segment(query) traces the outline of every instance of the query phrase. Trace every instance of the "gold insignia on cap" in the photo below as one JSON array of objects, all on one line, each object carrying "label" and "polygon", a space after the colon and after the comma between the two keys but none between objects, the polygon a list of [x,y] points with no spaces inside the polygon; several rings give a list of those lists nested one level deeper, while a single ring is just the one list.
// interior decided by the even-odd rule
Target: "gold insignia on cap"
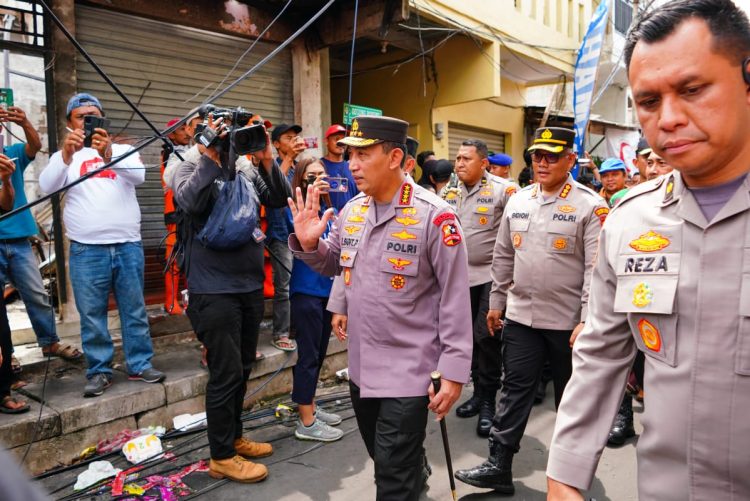
[{"label": "gold insignia on cap", "polygon": [[630,247],[639,252],[653,252],[661,250],[670,245],[671,241],[667,238],[651,230],[641,235],[636,239],[632,240],[629,244]]},{"label": "gold insignia on cap", "polygon": [[550,139],[553,137],[553,133],[548,129],[545,129],[541,134],[541,138],[544,139]]},{"label": "gold insignia on cap", "polygon": [[633,291],[633,295],[632,304],[638,308],[642,308],[648,306],[652,301],[653,297],[653,293],[650,285],[644,282],[642,282],[637,284]]},{"label": "gold insignia on cap", "polygon": [[355,119],[354,119],[351,126],[351,131],[358,131],[359,127],[358,125],[358,121]]}]

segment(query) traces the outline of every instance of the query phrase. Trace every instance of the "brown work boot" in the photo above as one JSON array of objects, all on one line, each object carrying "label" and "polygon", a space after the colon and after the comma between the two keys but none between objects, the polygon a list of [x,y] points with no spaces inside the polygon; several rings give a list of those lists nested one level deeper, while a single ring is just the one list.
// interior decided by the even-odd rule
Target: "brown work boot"
[{"label": "brown work boot", "polygon": [[266,465],[251,462],[236,454],[234,457],[220,460],[211,459],[209,463],[209,476],[216,479],[228,478],[234,481],[244,483],[254,483],[264,480],[268,475],[268,471]]},{"label": "brown work boot", "polygon": [[234,444],[237,454],[246,458],[260,458],[270,456],[273,452],[272,444],[266,443],[259,443],[248,440],[243,437],[235,440]]}]

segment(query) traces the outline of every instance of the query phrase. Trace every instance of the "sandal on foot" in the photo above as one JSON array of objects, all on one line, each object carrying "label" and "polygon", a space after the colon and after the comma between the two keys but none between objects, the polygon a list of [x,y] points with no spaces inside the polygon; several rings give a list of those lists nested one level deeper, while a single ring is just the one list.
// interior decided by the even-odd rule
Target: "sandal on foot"
[{"label": "sandal on foot", "polygon": [[42,348],[42,353],[45,357],[50,355],[52,356],[56,356],[68,361],[73,361],[78,359],[82,356],[82,352],[75,347],[69,344],[55,343],[45,348]]},{"label": "sandal on foot", "polygon": [[272,346],[282,351],[286,351],[290,352],[295,351],[297,347],[296,342],[285,335],[274,338],[271,342]]},{"label": "sandal on foot", "polygon": [[29,404],[24,401],[15,398],[9,395],[3,397],[0,403],[0,413],[11,414],[19,414],[25,412],[27,412],[30,408]]},{"label": "sandal on foot", "polygon": [[27,386],[28,384],[27,382],[17,377],[15,377],[12,382],[10,386],[11,390],[16,391],[22,388]]}]

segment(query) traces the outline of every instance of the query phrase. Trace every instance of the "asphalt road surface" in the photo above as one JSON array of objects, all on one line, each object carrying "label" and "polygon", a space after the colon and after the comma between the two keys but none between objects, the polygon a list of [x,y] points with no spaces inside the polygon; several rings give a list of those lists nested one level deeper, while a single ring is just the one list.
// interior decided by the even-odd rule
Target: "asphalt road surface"
[{"label": "asphalt road surface", "polygon": [[[271,440],[276,448],[273,456],[260,460],[269,466],[270,476],[261,483],[248,485],[213,480],[205,473],[194,473],[183,479],[196,493],[187,499],[214,500],[285,500],[346,501],[375,499],[372,461],[368,457],[346,398],[342,397],[338,403],[328,404],[328,408],[340,413],[345,419],[340,426],[346,433],[342,440],[327,444],[297,440],[293,436],[292,420],[282,425],[272,418],[258,429],[246,432],[245,436],[255,440]],[[516,494],[502,499],[527,500],[546,500],[545,466],[555,418],[551,390],[544,403],[534,408],[519,453],[515,456],[513,469]],[[598,500],[636,500],[635,440],[631,439],[622,448],[605,450],[591,490],[587,495]],[[454,469],[467,468],[480,463],[487,457],[488,442],[475,434],[476,418],[461,419],[452,414],[447,419]],[[431,420],[428,425],[425,447],[433,470],[428,489],[422,495],[421,500],[451,500],[439,425]],[[208,456],[205,435],[188,437],[192,442],[176,451],[194,450],[160,466],[142,477],[169,466],[188,464]],[[485,500],[502,498],[497,493],[472,487],[457,481],[457,495],[462,500]],[[42,485],[50,492],[74,480],[79,470],[45,480]],[[641,431],[638,421],[641,405],[635,404],[636,432]],[[53,494],[55,500],[73,492],[69,488]],[[127,468],[123,458],[115,460],[115,466]],[[179,445],[180,441],[165,442],[166,447]],[[333,392],[346,390],[345,386],[328,389]],[[470,395],[470,388],[465,388],[463,398]],[[247,426],[257,426],[263,422],[249,422]],[[107,494],[95,499],[112,499]]]}]

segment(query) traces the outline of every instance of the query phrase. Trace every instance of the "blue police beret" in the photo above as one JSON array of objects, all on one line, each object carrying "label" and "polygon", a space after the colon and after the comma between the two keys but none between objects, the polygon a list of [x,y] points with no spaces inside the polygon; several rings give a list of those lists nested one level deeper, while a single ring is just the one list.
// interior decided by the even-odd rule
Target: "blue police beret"
[{"label": "blue police beret", "polygon": [[499,153],[488,156],[489,164],[493,165],[504,166],[508,166],[512,165],[513,159],[508,155],[502,153]]}]

